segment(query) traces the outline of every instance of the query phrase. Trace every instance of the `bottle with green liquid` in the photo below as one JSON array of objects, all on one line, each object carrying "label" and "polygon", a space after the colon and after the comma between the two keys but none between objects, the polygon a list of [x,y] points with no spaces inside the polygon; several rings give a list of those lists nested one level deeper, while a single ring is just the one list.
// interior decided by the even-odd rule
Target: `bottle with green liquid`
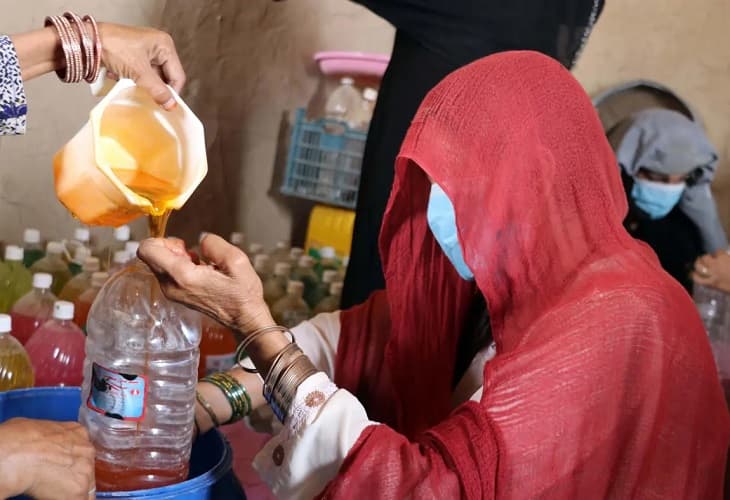
[{"label": "bottle with green liquid", "polygon": [[41,237],[39,229],[29,228],[24,231],[23,239],[24,243],[24,264],[26,268],[30,268],[34,263],[44,257],[45,253],[41,244]]},{"label": "bottle with green liquid", "polygon": [[5,262],[0,263],[0,313],[8,313],[13,305],[24,295],[32,289],[32,275],[24,265],[23,262],[24,253],[22,248],[12,245],[8,245],[5,250]]}]

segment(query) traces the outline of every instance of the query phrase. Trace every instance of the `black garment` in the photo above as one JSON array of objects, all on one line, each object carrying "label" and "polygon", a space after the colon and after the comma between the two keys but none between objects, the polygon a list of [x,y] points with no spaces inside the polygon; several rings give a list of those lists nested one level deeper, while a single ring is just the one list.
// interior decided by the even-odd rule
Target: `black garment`
[{"label": "black garment", "polygon": [[[342,307],[347,308],[366,300],[370,293],[385,286],[378,248],[378,237],[394,174],[394,162],[411,120],[426,94],[447,75],[467,63],[496,52],[521,49],[538,50],[559,60],[569,68],[582,41],[594,4],[594,0],[505,0],[497,2],[482,0],[357,0],[363,5],[396,26],[396,36],[390,63],[381,83],[379,96],[370,128],[363,161],[351,256],[344,288]],[[598,4],[598,15],[604,3],[600,0]]]}]

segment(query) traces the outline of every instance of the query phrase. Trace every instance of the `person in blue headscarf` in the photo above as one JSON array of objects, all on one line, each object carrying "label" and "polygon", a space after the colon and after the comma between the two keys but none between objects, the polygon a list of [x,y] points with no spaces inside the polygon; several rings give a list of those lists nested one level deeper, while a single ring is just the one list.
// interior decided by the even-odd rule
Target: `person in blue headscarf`
[{"label": "person in blue headscarf", "polygon": [[617,125],[608,135],[617,157],[630,207],[625,226],[632,235],[650,245],[658,256],[664,269],[691,292],[692,286],[691,272],[696,259],[705,254],[711,254],[727,248],[728,243],[710,187],[718,161],[718,155],[701,126],[680,113],[664,109],[649,109],[634,114]]}]

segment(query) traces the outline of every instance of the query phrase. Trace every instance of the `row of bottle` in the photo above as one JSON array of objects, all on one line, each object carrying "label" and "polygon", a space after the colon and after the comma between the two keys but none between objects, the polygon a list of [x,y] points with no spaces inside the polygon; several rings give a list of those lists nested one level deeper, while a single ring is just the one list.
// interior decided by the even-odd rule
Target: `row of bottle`
[{"label": "row of bottle", "polygon": [[375,104],[377,100],[378,93],[375,89],[367,87],[360,92],[354,85],[354,79],[349,77],[344,77],[340,79],[340,84],[330,95],[325,106],[325,112],[327,118],[347,123],[350,128],[362,131],[367,132],[373,115]]}]

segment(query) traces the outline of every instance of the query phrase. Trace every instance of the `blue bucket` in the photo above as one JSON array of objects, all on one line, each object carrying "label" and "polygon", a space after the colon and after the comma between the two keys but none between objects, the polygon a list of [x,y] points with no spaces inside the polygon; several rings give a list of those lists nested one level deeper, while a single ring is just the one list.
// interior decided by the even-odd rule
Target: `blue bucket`
[{"label": "blue bucket", "polygon": [[[211,431],[198,439],[193,446],[191,458],[189,479],[178,484],[152,489],[126,492],[98,492],[97,498],[160,500],[166,499],[187,500],[245,500],[245,495],[238,481],[232,471],[232,451],[224,437],[218,431]],[[15,417],[20,417],[61,421],[77,421],[81,397],[80,388],[35,388],[0,393],[0,423]]]}]

